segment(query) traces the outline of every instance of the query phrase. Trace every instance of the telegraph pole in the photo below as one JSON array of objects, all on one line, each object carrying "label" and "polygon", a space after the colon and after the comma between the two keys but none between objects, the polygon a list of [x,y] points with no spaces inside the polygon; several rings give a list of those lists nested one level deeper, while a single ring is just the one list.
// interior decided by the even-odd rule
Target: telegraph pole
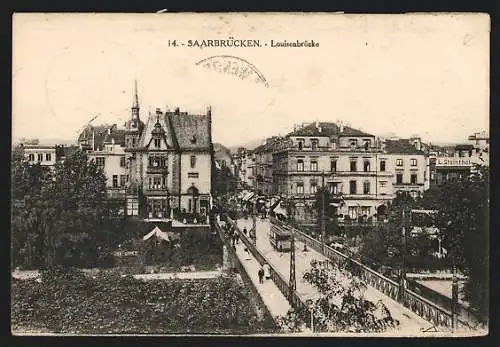
[{"label": "telegraph pole", "polygon": [[402,265],[401,269],[400,290],[400,298],[403,299],[404,297],[404,293],[406,289],[406,254],[407,250],[406,233],[406,217],[404,208],[403,207],[402,216]]}]

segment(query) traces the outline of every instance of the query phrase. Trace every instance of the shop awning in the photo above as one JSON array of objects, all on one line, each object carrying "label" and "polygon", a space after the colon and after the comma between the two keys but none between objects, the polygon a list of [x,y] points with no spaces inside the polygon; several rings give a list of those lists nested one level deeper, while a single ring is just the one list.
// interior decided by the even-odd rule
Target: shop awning
[{"label": "shop awning", "polygon": [[287,211],[285,209],[281,207],[281,204],[279,204],[274,208],[273,212],[276,214],[280,214],[285,217],[288,217]]},{"label": "shop awning", "polygon": [[245,201],[251,201],[249,200],[255,196],[255,193],[251,192],[248,193],[244,196],[242,200]]}]

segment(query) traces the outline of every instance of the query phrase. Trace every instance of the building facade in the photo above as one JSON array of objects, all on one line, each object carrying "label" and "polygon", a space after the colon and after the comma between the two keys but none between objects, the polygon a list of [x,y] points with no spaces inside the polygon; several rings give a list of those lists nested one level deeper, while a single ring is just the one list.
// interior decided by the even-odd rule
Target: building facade
[{"label": "building facade", "polygon": [[182,112],[177,108],[173,111],[158,109],[143,122],[140,116],[140,108],[136,89],[130,117],[125,125],[125,129],[119,129],[115,126],[94,127],[83,132],[79,139],[79,144],[88,151],[89,158],[96,161],[97,165],[102,167],[107,179],[108,191],[114,198],[123,198],[125,215],[149,221],[177,220],[186,223],[204,224],[209,222],[208,215],[211,209],[211,173],[213,158],[213,147],[211,135],[211,109],[207,108],[207,113],[203,115],[194,115]]},{"label": "building facade", "polygon": [[57,161],[56,150],[56,146],[42,145],[33,145],[21,144],[21,148],[24,156],[30,165],[36,164],[40,164],[41,166],[54,167]]},{"label": "building facade", "polygon": [[382,146],[384,154],[379,157],[380,162],[379,164],[380,170],[384,164],[384,169],[393,174],[390,184],[393,194],[404,192],[409,194],[414,198],[422,195],[424,191],[429,188],[428,167],[428,162],[424,152],[421,149],[421,145],[419,140],[415,141],[412,139],[399,139],[395,140],[388,140],[384,141]]},{"label": "building facade", "polygon": [[338,202],[335,206],[337,215],[342,218],[353,220],[365,219],[373,217],[380,213],[385,213],[386,205],[392,198],[392,173],[384,166],[380,167],[381,163],[380,158],[385,155],[380,148],[379,141],[372,135],[341,124],[318,122],[300,127],[286,136],[276,147],[273,157],[273,171],[277,194],[292,200],[295,207],[296,219],[306,220],[308,213],[312,208],[316,193],[320,187],[327,187],[333,195],[338,198]]}]

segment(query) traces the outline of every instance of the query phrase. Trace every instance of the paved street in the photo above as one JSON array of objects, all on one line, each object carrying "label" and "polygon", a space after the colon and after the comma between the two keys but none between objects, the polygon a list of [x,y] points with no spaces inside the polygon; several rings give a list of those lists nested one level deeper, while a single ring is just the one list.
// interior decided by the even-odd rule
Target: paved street
[{"label": "paved street", "polygon": [[[400,325],[396,332],[408,335],[428,335],[428,333],[423,333],[420,329],[426,329],[433,325],[417,315],[405,307],[373,288],[369,286],[365,294],[368,299],[375,302],[381,300],[386,305],[395,319],[399,320]],[[270,224],[268,220],[263,221],[259,219],[257,221],[257,247],[275,268],[279,269],[280,273],[287,279],[289,278],[289,263],[290,259],[288,253],[280,253],[274,250],[269,242],[268,235]],[[301,280],[302,276],[308,268],[311,261],[315,259],[322,260],[326,259],[323,255],[309,248],[308,252],[302,252],[304,245],[301,241],[296,241],[296,267],[297,289],[298,293],[305,299],[318,295],[315,288]],[[247,220],[242,219],[238,220],[238,224],[241,228],[246,227],[248,231],[252,226],[252,222],[250,218]]]}]

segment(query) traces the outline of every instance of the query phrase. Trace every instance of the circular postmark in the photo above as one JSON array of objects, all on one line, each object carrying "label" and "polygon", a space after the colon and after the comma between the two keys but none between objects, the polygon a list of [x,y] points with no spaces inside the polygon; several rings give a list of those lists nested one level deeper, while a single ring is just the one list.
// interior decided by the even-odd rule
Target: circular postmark
[{"label": "circular postmark", "polygon": [[228,75],[232,75],[243,80],[249,80],[259,84],[262,84],[268,88],[269,88],[269,84],[263,75],[255,66],[244,59],[238,57],[227,55],[218,55],[203,59],[197,62],[196,65],[205,68],[205,69]]}]

